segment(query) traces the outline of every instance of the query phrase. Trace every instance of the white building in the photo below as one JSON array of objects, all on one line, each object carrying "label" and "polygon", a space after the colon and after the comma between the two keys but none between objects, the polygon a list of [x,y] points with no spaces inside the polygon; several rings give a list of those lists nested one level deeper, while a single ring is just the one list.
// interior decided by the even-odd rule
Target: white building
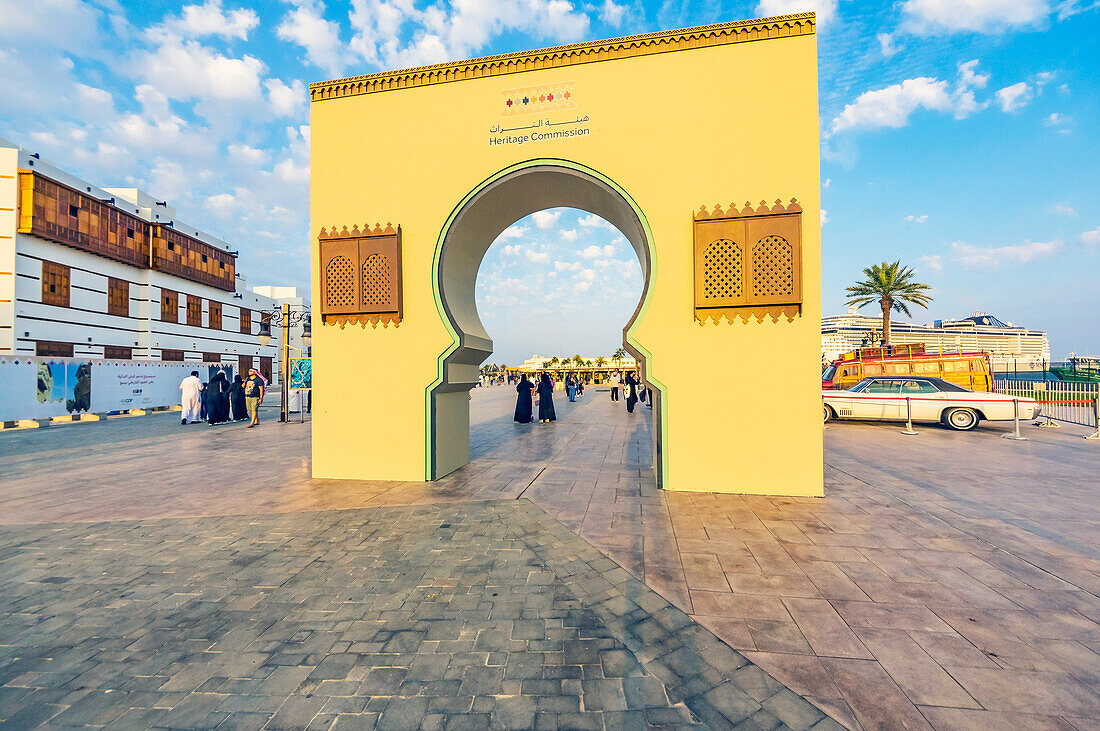
[{"label": "white building", "polygon": [[[554,356],[540,356],[536,354],[524,361],[520,368],[525,371],[533,371],[556,367],[566,369],[575,364],[572,360],[567,363],[556,362],[550,366],[550,361]],[[633,370],[637,369],[637,363],[633,357],[628,354],[620,359],[616,359],[604,355],[604,364],[598,368],[603,371],[608,369]],[[586,365],[590,361],[595,368],[598,356],[581,356]]]},{"label": "white building", "polygon": [[283,288],[260,288],[251,292],[236,269],[237,253],[226,243],[178,220],[172,207],[135,188],[100,188],[67,173],[34,154],[0,138],[0,355],[228,363],[240,371],[254,366],[269,376],[276,374],[277,340],[262,347],[257,338],[260,321],[279,306],[283,293],[299,305],[304,301],[295,291],[283,292]]},{"label": "white building", "polygon": [[[1050,347],[1046,332],[1031,330],[1006,323],[987,313],[976,313],[969,317],[956,320],[938,320],[933,323],[922,325],[890,319],[890,340],[892,345],[924,344],[927,352],[990,352],[995,370],[1039,371],[1050,365]],[[831,361],[862,346],[879,344],[882,336],[882,318],[860,315],[854,307],[843,315],[822,317],[822,355],[825,360]]]}]

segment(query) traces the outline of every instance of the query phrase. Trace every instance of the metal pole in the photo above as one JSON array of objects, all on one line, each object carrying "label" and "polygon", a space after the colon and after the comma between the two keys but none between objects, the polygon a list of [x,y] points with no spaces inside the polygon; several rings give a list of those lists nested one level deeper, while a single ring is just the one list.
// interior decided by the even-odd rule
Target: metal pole
[{"label": "metal pole", "polygon": [[905,397],[907,413],[907,422],[906,429],[900,432],[905,435],[914,435],[919,434],[913,429],[911,415],[911,397]]},{"label": "metal pole", "polygon": [[1094,415],[1097,425],[1097,430],[1096,432],[1085,437],[1085,439],[1091,439],[1100,440],[1100,393],[1094,401]]},{"label": "metal pole", "polygon": [[1026,441],[1028,437],[1024,437],[1020,434],[1019,421],[1018,399],[1013,397],[1014,411],[1014,434],[1006,434],[1002,436],[1005,438],[1017,441]]},{"label": "metal pole", "polygon": [[290,322],[290,305],[285,302],[282,306],[281,360],[280,377],[281,403],[280,422],[288,422],[288,417],[289,382],[287,370],[288,366]]}]

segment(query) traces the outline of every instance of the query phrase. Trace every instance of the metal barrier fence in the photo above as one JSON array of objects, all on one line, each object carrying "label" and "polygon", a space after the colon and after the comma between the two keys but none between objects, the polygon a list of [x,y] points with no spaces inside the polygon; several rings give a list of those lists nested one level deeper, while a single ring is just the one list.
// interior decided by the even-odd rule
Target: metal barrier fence
[{"label": "metal barrier fence", "polygon": [[1057,381],[1029,381],[1006,379],[1002,380],[998,379],[995,383],[996,391],[1007,396],[1033,398],[1042,403],[1042,416],[1057,421],[1098,428],[1098,403],[1100,396],[1100,383]]}]

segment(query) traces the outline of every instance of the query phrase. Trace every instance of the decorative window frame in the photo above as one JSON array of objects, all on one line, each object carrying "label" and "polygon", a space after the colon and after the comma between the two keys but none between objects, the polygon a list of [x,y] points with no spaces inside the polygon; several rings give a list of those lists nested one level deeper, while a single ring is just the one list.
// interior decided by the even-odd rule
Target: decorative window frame
[{"label": "decorative window frame", "polygon": [[[766,317],[777,323],[782,316],[793,322],[802,312],[802,207],[793,197],[787,206],[779,199],[770,207],[765,200],[755,207],[747,202],[740,210],[733,203],[725,210],[718,204],[710,211],[703,205],[693,216],[694,317],[700,324],[712,319],[717,324],[724,316],[730,324],[740,317],[746,324],[753,318],[762,323]],[[720,242],[726,243],[718,253],[714,248]],[[714,282],[717,275],[722,281]]]},{"label": "decorative window frame", "polygon": [[[389,223],[384,228],[376,223],[372,230],[368,223],[361,231],[356,224],[350,230],[345,226],[340,230],[322,228],[318,236],[320,255],[320,309],[323,324],[339,324],[342,328],[348,324],[398,326],[403,318],[402,299],[401,225],[395,227]],[[334,266],[342,267],[344,273],[338,281],[335,273],[330,280],[329,270]],[[379,268],[380,261],[385,263]]]}]

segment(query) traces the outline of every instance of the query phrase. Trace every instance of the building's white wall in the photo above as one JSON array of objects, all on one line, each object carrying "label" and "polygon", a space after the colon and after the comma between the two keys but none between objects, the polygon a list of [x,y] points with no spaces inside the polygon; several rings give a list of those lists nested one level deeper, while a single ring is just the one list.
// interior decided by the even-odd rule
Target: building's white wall
[{"label": "building's white wall", "polygon": [[9,147],[0,147],[0,353],[13,352],[14,339],[15,267],[15,241],[18,211],[18,178],[17,173],[18,151]]}]

